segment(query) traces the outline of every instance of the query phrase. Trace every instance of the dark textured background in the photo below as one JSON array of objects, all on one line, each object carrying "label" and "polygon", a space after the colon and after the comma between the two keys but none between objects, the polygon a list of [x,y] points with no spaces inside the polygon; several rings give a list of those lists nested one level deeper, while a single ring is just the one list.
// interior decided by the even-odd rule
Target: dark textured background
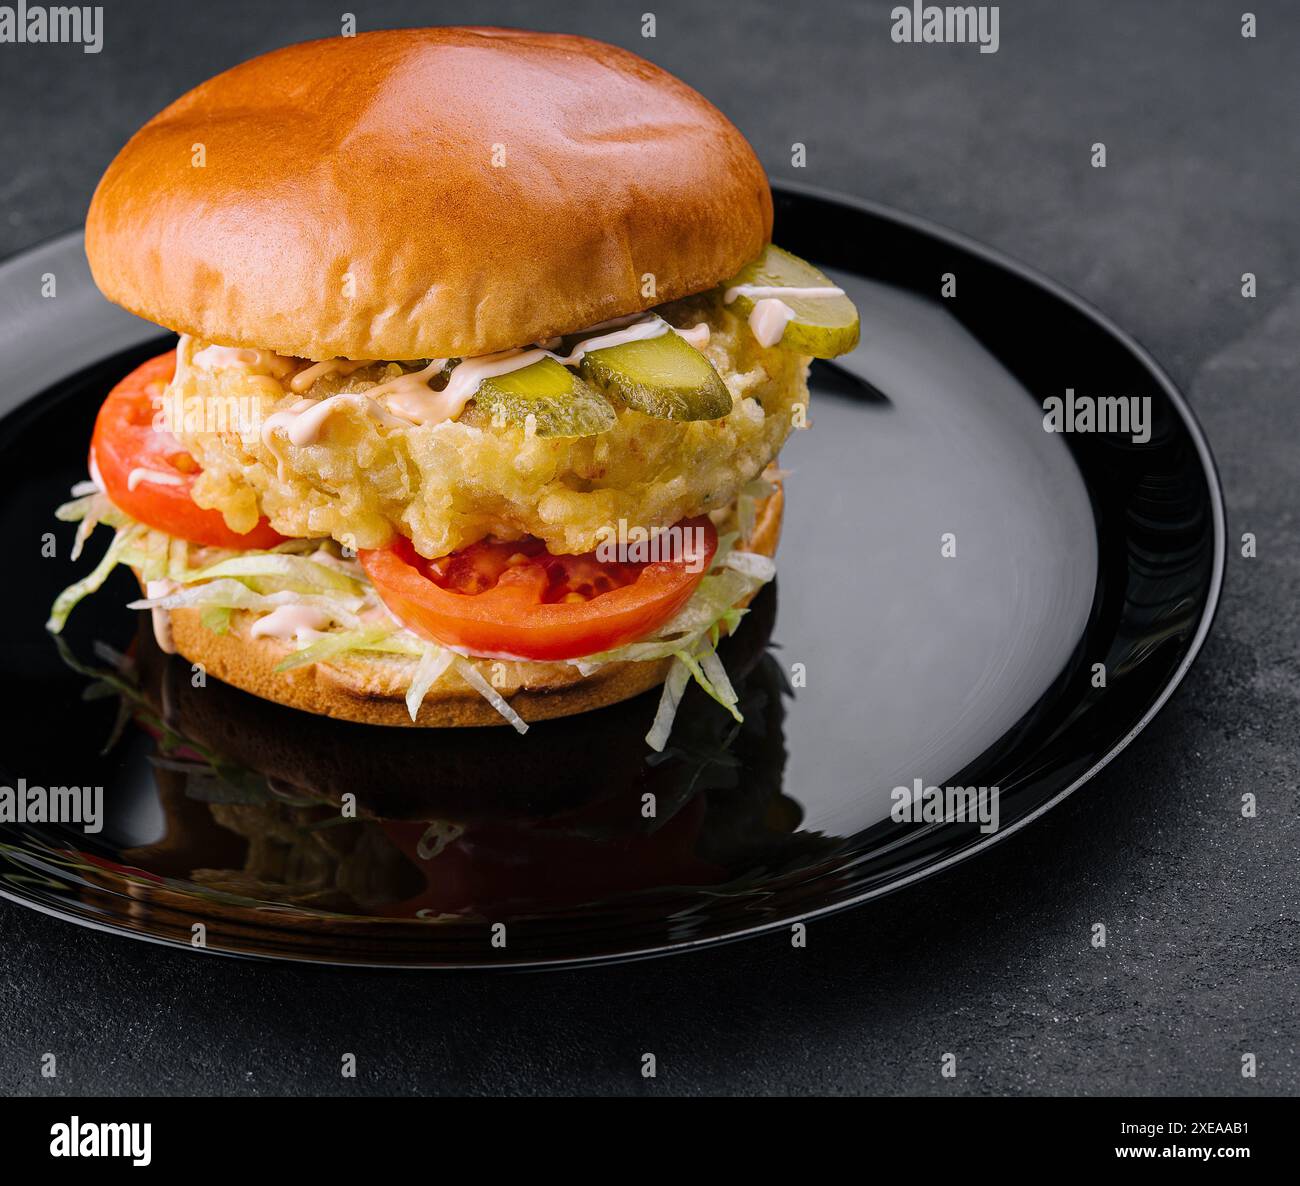
[{"label": "dark textured background", "polygon": [[[355,10],[362,28],[421,23],[500,23],[588,33],[643,52],[711,96],[746,132],[771,172],[879,200],[956,227],[1059,278],[1136,333],[1189,395],[1217,453],[1227,497],[1230,541],[1255,531],[1257,560],[1230,545],[1226,591],[1214,633],[1190,677],[1154,724],[1084,791],[984,856],[911,890],[812,926],[805,952],[778,936],[659,962],[560,974],[498,976],[337,973],[200,958],[89,932],[0,902],[0,1093],[41,1092],[40,1053],[60,1052],[59,1091],[95,1093],[693,1092],[1298,1093],[1300,1085],[1297,733],[1300,440],[1295,368],[1300,356],[1299,232],[1300,11],[1281,0],[1002,4],[1001,50],[892,44],[888,3],[714,3],[643,0],[578,4],[294,2],[198,5],[135,1],[106,5],[106,50],[96,58],[71,47],[0,46],[0,256],[78,224],[100,171],[138,125],[191,84],[244,58],[293,40],[337,33],[340,8]],[[359,1054],[360,1078],[340,1081],[339,1053]],[[1240,12],[1259,14],[1259,39],[1239,37]],[[657,1052],[659,1080],[640,1079],[639,1055]],[[938,1077],[942,1052],[958,1054],[957,1081]],[[1107,143],[1109,168],[1089,168],[1089,145]],[[791,142],[808,144],[808,168],[789,167]],[[1259,274],[1258,298],[1240,297],[1242,272]],[[1241,1079],[1239,1056],[1258,1055],[1258,1079]],[[1258,819],[1240,818],[1243,792],[1259,796]],[[647,8],[659,17],[655,41],[638,35]],[[1109,947],[1089,946],[1092,922],[1106,922]]]}]

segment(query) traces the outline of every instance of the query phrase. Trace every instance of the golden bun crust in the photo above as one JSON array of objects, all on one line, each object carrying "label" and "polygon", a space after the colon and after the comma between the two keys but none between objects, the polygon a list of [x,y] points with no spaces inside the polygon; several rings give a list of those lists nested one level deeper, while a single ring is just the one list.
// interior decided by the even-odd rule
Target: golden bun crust
[{"label": "golden bun crust", "polygon": [[[293,45],[248,61],[196,87],[147,123],[119,153],[98,185],[86,220],[86,249],[95,281],[109,299],[158,324],[217,344],[265,348],[306,358],[404,359],[477,355],[532,342],[707,289],[737,272],[771,238],[772,202],[764,171],[742,134],[696,90],[629,51],[582,37],[488,28],[430,28],[382,31]],[[656,278],[653,298],[642,295],[645,275]]]},{"label": "golden bun crust", "polygon": [[[293,649],[282,640],[248,637],[249,615],[236,614],[229,632],[221,636],[203,627],[199,609],[179,609],[170,612],[173,642],[178,653],[219,680],[263,698],[309,712],[362,723],[399,726],[452,727],[506,724],[504,720],[479,693],[466,686],[432,689],[425,698],[416,721],[412,723],[405,704],[405,681],[410,669],[397,660],[349,658],[278,672],[274,669]],[[571,665],[553,664],[538,667],[476,659],[479,669],[525,721],[539,721],[588,711],[628,699],[663,683],[672,661],[608,663],[586,678]],[[747,549],[773,557],[778,544],[783,510],[783,493],[780,489],[758,504],[755,529]]]}]

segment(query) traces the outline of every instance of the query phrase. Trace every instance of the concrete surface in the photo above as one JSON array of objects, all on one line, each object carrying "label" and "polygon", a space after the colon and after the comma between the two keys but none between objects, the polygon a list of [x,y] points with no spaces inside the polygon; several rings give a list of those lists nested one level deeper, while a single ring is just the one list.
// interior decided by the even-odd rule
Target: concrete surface
[{"label": "concrete surface", "polygon": [[[654,963],[564,974],[497,977],[337,973],[201,959],[96,934],[0,903],[0,1092],[45,1092],[40,1053],[60,1051],[60,1090],[91,1093],[588,1092],[1296,1093],[1300,1085],[1297,757],[1300,413],[1293,377],[1300,352],[1298,190],[1300,11],[1282,2],[1003,4],[1000,50],[892,44],[888,3],[615,3],[370,3],[353,5],[362,26],[477,21],[585,32],[636,48],[703,90],[747,132],[772,173],[871,197],[959,228],[1059,278],[1136,333],[1188,393],[1217,453],[1226,490],[1231,540],[1256,532],[1259,557],[1248,561],[1232,546],[1218,625],[1191,676],[1155,724],[1084,792],[980,859],[910,891],[813,926],[806,952],[777,937]],[[0,46],[0,256],[78,223],[101,169],[140,122],[200,78],[280,43],[338,32],[338,6],[297,2],[195,6],[142,1],[107,6],[105,51],[87,56],[74,47]],[[1104,952],[1088,945],[1091,923],[1104,920],[1111,940]],[[338,1078],[343,1050],[360,1055],[360,1078]],[[658,1054],[658,1081],[639,1078],[641,1052]],[[1258,14],[1258,38],[1239,36],[1243,6]],[[808,168],[790,168],[791,142],[808,144]],[[957,1054],[957,1080],[939,1078],[939,1057]],[[1240,818],[1243,792],[1259,796],[1258,819]],[[1108,168],[1088,166],[1093,142],[1107,143]],[[1257,1053],[1258,1078],[1240,1077],[1242,1052]],[[1258,273],[1258,297],[1239,295],[1244,271]],[[639,36],[645,10],[657,13],[657,38]]]}]

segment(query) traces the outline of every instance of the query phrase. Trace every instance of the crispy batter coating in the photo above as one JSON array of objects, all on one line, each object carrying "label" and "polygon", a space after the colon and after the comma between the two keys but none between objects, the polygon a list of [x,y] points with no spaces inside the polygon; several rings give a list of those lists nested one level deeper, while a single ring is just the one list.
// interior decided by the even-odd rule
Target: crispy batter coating
[{"label": "crispy batter coating", "polygon": [[[465,419],[415,427],[373,415],[364,399],[338,402],[314,443],[293,445],[282,432],[261,433],[265,418],[304,397],[284,392],[277,380],[239,366],[182,367],[168,394],[189,420],[176,434],[204,469],[192,492],[199,506],[219,509],[233,530],[248,531],[261,513],[287,537],[329,536],[357,548],[383,547],[396,531],[411,538],[419,553],[435,558],[491,535],[502,538],[536,535],[556,554],[594,550],[600,529],[618,525],[667,526],[685,517],[724,507],[775,458],[807,397],[807,358],[757,345],[747,325],[715,301],[695,298],[661,310],[671,322],[687,328],[707,319],[713,332],[705,351],[732,393],[733,411],[720,421],[686,422],[659,420],[620,407],[615,428],[598,436],[573,439],[539,438],[518,427],[477,427]],[[311,398],[364,391],[378,381],[402,372],[396,364],[375,363],[345,376],[337,373],[321,378],[306,394]],[[222,405],[226,417],[192,415],[198,406]],[[204,344],[189,343],[187,360]]]}]

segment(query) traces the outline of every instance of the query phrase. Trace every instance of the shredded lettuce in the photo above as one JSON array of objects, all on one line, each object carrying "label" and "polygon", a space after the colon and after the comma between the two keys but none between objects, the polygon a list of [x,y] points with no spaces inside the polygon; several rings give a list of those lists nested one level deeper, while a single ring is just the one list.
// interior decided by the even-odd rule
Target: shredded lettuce
[{"label": "shredded lettuce", "polygon": [[666,678],[654,721],[646,737],[647,744],[657,752],[663,752],[671,732],[679,705],[692,674],[680,658],[675,658]]},{"label": "shredded lettuce", "polygon": [[369,627],[338,633],[330,633],[291,654],[278,665],[276,670],[281,672],[327,660],[349,651],[362,651],[370,649],[371,644],[382,641],[392,633],[392,627]]},{"label": "shredded lettuce", "polygon": [[413,722],[417,720],[420,707],[429,689],[453,663],[455,657],[454,653],[443,648],[430,646],[419,661],[406,695],[406,703],[410,717]]},{"label": "shredded lettuce", "polygon": [[699,637],[710,633],[715,624],[726,620],[730,629],[738,624],[745,611],[734,609],[735,603],[758,589],[765,582],[758,578],[746,576],[729,567],[720,571],[716,569],[705,576],[687,605],[654,635],[647,639],[588,657],[586,661],[590,667],[606,662],[649,661],[670,657]]},{"label": "shredded lettuce", "polygon": [[165,567],[168,578],[176,581],[189,570],[189,546],[188,541],[173,537],[167,540]]},{"label": "shredded lettuce", "polygon": [[714,644],[702,649],[699,661],[702,673],[712,687],[716,697],[739,723],[744,721],[736,708],[738,698],[724,665],[717,654]]},{"label": "shredded lettuce", "polygon": [[188,571],[180,578],[182,583],[190,584],[228,577],[240,579],[259,592],[289,591],[310,594],[340,593],[355,596],[361,592],[362,583],[337,569],[304,556],[262,552],[251,552]]},{"label": "shredded lettuce", "polygon": [[158,597],[138,599],[129,603],[128,608],[139,610],[218,607],[239,610],[269,612],[290,603],[311,606],[324,610],[345,626],[355,629],[362,625],[356,613],[365,603],[363,598],[300,593],[287,589],[272,593],[259,593],[234,578],[221,578],[202,585],[192,585]]},{"label": "shredded lettuce", "polygon": [[223,606],[209,605],[202,610],[200,619],[203,626],[214,633],[220,635],[228,633],[234,611],[231,607]]},{"label": "shredded lettuce", "polygon": [[127,527],[119,527],[109,547],[100,562],[91,573],[67,588],[57,597],[47,623],[47,629],[55,633],[60,632],[65,624],[70,613],[85,597],[99,589],[119,562],[125,549],[140,536],[144,530],[138,523]]},{"label": "shredded lettuce", "polygon": [[76,484],[72,491],[77,497],[57,508],[54,515],[62,522],[79,522],[70,559],[76,561],[80,556],[85,543],[97,525],[102,522],[114,527],[126,526],[129,522],[120,514],[102,491],[90,481]]},{"label": "shredded lettuce", "polygon": [[789,471],[779,469],[772,465],[761,476],[750,481],[742,487],[737,497],[737,517],[741,537],[747,540],[751,539],[756,523],[758,502],[777,492],[778,483],[789,475]]},{"label": "shredded lettuce", "polygon": [[[235,612],[267,613],[286,604],[313,605],[328,613],[334,628],[291,652],[276,669],[282,671],[352,655],[389,655],[408,660],[411,670],[405,704],[413,721],[430,689],[451,670],[522,734],[529,727],[468,657],[420,638],[393,620],[375,622],[373,611],[382,605],[360,566],[335,556],[326,540],[289,540],[269,550],[239,552],[196,545],[148,527],[124,515],[93,483],[74,487],[75,498],[57,509],[60,520],[79,523],[73,555],[77,559],[86,538],[101,521],[116,531],[107,551],[93,571],[58,595],[46,627],[58,635],[75,605],[101,586],[118,563],[137,569],[146,582],[166,579],[172,592],[129,602],[129,609],[198,608],[203,626],[219,634],[229,632]],[[739,538],[753,530],[745,521],[745,498],[765,497],[775,488],[759,478],[746,487],[739,506],[742,531],[721,538],[712,566],[684,607],[652,636],[605,652],[568,661],[586,677],[607,663],[672,661],[647,744],[662,752],[688,683],[692,680],[740,722],[737,695],[715,650],[724,632],[733,633],[746,613],[734,605],[772,579],[776,568],[769,557],[736,549]]]},{"label": "shredded lettuce", "polygon": [[728,553],[723,562],[726,567],[739,573],[743,576],[755,579],[762,583],[770,581],[775,576],[775,565],[771,557],[758,553],[733,551]]},{"label": "shredded lettuce", "polygon": [[150,531],[142,537],[141,555],[137,558],[133,553],[124,553],[123,560],[127,563],[135,563],[141,570],[147,582],[157,580],[169,575],[171,571],[171,550],[169,537],[162,533]]},{"label": "shredded lettuce", "polygon": [[743,719],[737,708],[737,697],[716,650],[724,630],[732,634],[747,611],[735,608],[735,603],[755,592],[775,574],[775,566],[767,556],[735,550],[736,535],[732,534],[721,539],[714,566],[701,582],[688,604],[652,637],[587,658],[578,669],[588,675],[605,662],[652,661],[671,657],[673,661],[663,688],[658,712],[646,740],[652,749],[662,752],[687,683],[692,679],[739,722]]},{"label": "shredded lettuce", "polygon": [[[718,687],[706,672],[702,662],[706,655],[716,662],[718,667],[722,666],[710,644],[707,650],[699,646],[695,653],[683,650],[674,653],[676,660],[685,666],[689,673],[707,694],[730,712],[738,722],[744,721],[735,707],[734,692],[730,692],[732,699],[728,700],[726,693]],[[728,679],[726,686],[729,693],[731,686]]]},{"label": "shredded lettuce", "polygon": [[465,681],[478,692],[521,734],[526,733],[529,726],[499,693],[466,658],[456,655],[454,659],[456,670]]}]

